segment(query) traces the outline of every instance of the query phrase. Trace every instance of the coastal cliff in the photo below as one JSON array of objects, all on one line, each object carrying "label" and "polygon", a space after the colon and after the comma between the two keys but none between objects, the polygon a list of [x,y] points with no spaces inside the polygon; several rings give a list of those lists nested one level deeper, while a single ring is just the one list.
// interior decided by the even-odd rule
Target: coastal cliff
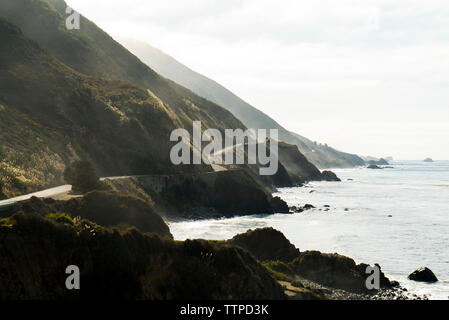
[{"label": "coastal cliff", "polygon": [[[250,231],[227,241],[209,241],[201,240],[173,241],[167,225],[142,200],[108,193],[95,192],[83,198],[66,201],[59,201],[32,199],[0,218],[0,299],[96,299],[101,298],[159,300],[229,300],[338,299],[365,299],[382,298],[377,291],[366,290],[364,272],[367,265],[357,265],[352,259],[335,254],[330,255],[312,251],[301,252],[278,231],[270,228]],[[81,269],[81,290],[70,291],[65,288],[65,267],[75,265]],[[381,283],[383,290],[392,290],[397,284],[388,280],[381,272]]]},{"label": "coastal cliff", "polygon": [[[67,300],[80,299],[173,300],[182,299],[197,300],[286,299],[282,288],[272,277],[269,272],[248,253],[242,249],[224,244],[199,240],[180,242],[165,240],[154,234],[144,234],[136,229],[119,230],[102,227],[83,219],[74,221],[68,220],[62,223],[35,215],[18,214],[8,219],[0,219],[0,300],[25,300],[32,299],[47,300],[62,299]],[[77,265],[81,271],[81,290],[67,290],[65,286],[65,268],[70,265]]]}]

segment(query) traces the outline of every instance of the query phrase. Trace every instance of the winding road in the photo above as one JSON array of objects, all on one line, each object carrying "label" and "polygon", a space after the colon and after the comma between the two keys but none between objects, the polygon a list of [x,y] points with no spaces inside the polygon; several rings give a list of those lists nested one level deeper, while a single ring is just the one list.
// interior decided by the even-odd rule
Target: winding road
[{"label": "winding road", "polygon": [[[76,197],[78,196],[70,196],[69,193],[73,187],[70,185],[63,185],[61,186],[55,187],[40,191],[8,199],[4,200],[0,200],[0,209],[3,208],[8,207],[15,204],[19,202],[28,200],[33,197],[42,198],[53,198],[57,200],[68,199],[66,198]],[[108,177],[100,178],[101,181],[106,180],[115,180],[129,178],[135,176],[119,176],[115,177]]]}]

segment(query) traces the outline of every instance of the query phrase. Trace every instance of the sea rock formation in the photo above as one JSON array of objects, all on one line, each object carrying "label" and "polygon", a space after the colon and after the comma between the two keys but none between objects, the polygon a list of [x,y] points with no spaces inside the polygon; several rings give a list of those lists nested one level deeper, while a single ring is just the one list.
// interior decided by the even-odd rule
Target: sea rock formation
[{"label": "sea rock formation", "polygon": [[434,273],[428,268],[427,267],[423,267],[416,270],[408,276],[408,279],[415,281],[428,282],[428,283],[437,282],[438,280]]},{"label": "sea rock formation", "polygon": [[337,177],[337,176],[334,172],[330,171],[323,171],[321,174],[321,180],[324,181],[332,182],[332,181],[336,182],[340,182],[341,180],[341,179]]},{"label": "sea rock formation", "polygon": [[389,162],[386,160],[382,158],[379,160],[371,160],[367,161],[367,164],[370,165],[389,165]]},{"label": "sea rock formation", "polygon": [[[305,278],[326,286],[338,289],[342,289],[349,292],[360,293],[365,293],[369,292],[366,286],[366,280],[368,275],[366,273],[367,264],[356,264],[353,259],[337,254],[328,254],[315,251],[302,252],[300,256],[291,262],[291,266],[295,273]],[[380,288],[391,288],[392,284],[388,278],[380,271]]]},{"label": "sea rock formation", "polygon": [[263,229],[250,230],[245,233],[237,235],[227,242],[230,244],[236,245],[245,249],[251,253],[260,261],[270,261],[268,260],[288,262],[299,256],[300,252],[282,233],[272,228],[265,228]]},{"label": "sea rock formation", "polygon": [[[227,243],[239,246],[247,250],[268,268],[278,280],[283,281],[294,282],[298,279],[308,282],[309,281],[332,289],[343,290],[347,292],[358,294],[373,294],[377,291],[369,290],[366,285],[366,281],[368,276],[366,272],[368,264],[356,264],[353,259],[337,254],[329,254],[316,251],[309,251],[301,252],[285,238],[283,234],[278,231],[271,228],[251,230],[243,234],[237,235]],[[389,289],[397,286],[397,283],[389,280],[381,270],[381,266],[375,265],[379,268],[380,274],[380,288]]]},{"label": "sea rock formation", "polygon": [[366,168],[371,169],[376,169],[377,170],[382,169],[384,168],[377,166],[379,165],[370,165]]}]

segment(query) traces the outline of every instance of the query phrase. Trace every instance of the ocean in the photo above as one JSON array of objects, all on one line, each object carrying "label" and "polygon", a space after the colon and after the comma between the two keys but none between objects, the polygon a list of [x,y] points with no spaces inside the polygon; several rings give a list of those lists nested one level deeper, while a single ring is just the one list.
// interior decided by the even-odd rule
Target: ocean
[{"label": "ocean", "polygon": [[[378,263],[389,278],[398,281],[413,294],[426,295],[431,299],[449,299],[449,161],[437,161],[433,163],[427,163],[420,161],[394,161],[391,168],[380,170],[361,168],[332,170],[341,178],[343,182],[314,182],[300,188],[280,188],[277,194],[291,206],[301,206],[312,203],[316,208],[303,213],[247,216],[228,219],[196,221],[170,222],[169,226],[176,240],[195,239],[210,239],[219,240],[228,239],[239,233],[252,229],[270,226],[281,231],[300,251],[315,250],[331,253],[337,253],[351,257],[358,263],[363,262],[371,264]],[[431,284],[409,281],[406,277],[418,267],[428,267],[438,276],[439,282]],[[324,206],[330,206],[328,212]]]}]

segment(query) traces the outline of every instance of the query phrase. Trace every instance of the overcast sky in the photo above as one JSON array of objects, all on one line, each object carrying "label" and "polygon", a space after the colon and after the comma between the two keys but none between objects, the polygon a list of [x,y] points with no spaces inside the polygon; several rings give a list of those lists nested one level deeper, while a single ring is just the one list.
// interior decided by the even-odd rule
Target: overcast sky
[{"label": "overcast sky", "polygon": [[398,159],[422,159],[429,156],[438,159],[449,159],[449,2],[445,0],[308,0],[125,0],[69,0],[68,3],[114,37],[126,37],[146,42],[161,49],[189,67],[217,81],[251,104],[269,115],[285,127],[302,135],[345,151],[363,155],[392,156]]}]

